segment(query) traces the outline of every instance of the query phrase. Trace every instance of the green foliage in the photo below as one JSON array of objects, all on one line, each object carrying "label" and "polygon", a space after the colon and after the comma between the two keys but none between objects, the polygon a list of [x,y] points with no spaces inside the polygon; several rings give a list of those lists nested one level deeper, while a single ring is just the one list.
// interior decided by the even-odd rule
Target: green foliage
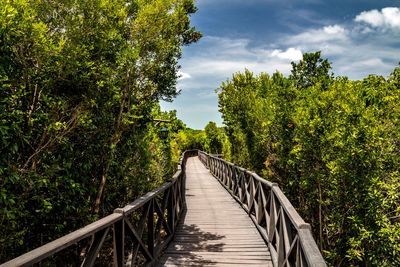
[{"label": "green foliage", "polygon": [[[122,205],[161,183],[170,176],[175,166],[171,163],[170,139],[183,127],[174,113],[161,113],[157,104],[160,99],[170,100],[178,94],[175,87],[181,47],[199,39],[200,33],[190,26],[190,14],[197,11],[192,0],[115,0],[72,1],[5,0],[0,2],[0,178],[0,261],[9,259],[84,225]],[[167,125],[157,125],[151,120],[162,117],[172,120],[167,137],[159,135],[159,129]]]},{"label": "green foliage", "polygon": [[172,154],[173,162],[178,163],[180,155],[186,150],[198,149],[213,154],[222,154],[224,158],[230,160],[231,158],[231,145],[228,138],[227,134],[225,132],[225,128],[217,127],[216,122],[210,122],[206,125],[205,130],[195,130],[188,128],[181,128],[180,131],[173,135],[173,139],[171,141]]},{"label": "green foliage", "polygon": [[206,144],[206,137],[204,131],[199,130],[195,130],[185,127],[185,128],[176,133],[171,141],[173,163],[174,161],[177,165],[179,163],[180,157],[183,152],[187,150],[197,149],[201,150],[205,150]]},{"label": "green foliage", "polygon": [[323,88],[327,88],[334,75],[329,73],[331,66],[327,59],[321,58],[321,52],[319,51],[314,53],[305,53],[302,60],[298,63],[292,62],[292,69],[290,79],[294,81],[296,87],[300,89],[304,89],[315,85],[319,82]]},{"label": "green foliage", "polygon": [[330,63],[318,53],[304,54],[303,60],[298,63],[292,63],[292,75],[287,79],[278,72],[272,75],[262,74],[255,76],[247,70],[243,73],[235,73],[230,81],[223,82],[219,90],[219,106],[226,126],[226,132],[231,143],[232,161],[261,173],[268,179],[279,183],[288,197],[305,220],[311,223],[316,240],[325,257],[331,265],[372,266],[393,266],[399,264],[400,254],[400,208],[399,180],[400,160],[400,111],[398,103],[400,99],[399,76],[399,66],[395,69],[388,79],[378,76],[371,75],[360,81],[352,81],[344,77],[334,78],[330,71]]},{"label": "green foliage", "polygon": [[222,141],[220,136],[221,134],[215,122],[209,122],[205,127],[204,131],[206,136],[206,151],[212,154],[220,154],[222,151]]}]

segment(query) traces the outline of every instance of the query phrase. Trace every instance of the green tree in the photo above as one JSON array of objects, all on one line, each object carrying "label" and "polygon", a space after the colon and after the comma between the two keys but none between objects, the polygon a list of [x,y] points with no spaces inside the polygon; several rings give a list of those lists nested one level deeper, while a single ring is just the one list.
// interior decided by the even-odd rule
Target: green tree
[{"label": "green tree", "polygon": [[317,52],[304,55],[303,60],[298,63],[292,63],[293,68],[292,73],[288,78],[279,73],[275,73],[271,76],[263,73],[257,76],[248,71],[234,74],[231,80],[222,83],[219,89],[219,106],[226,128],[226,133],[231,143],[232,162],[255,170],[271,181],[279,183],[292,203],[306,221],[311,223],[317,241],[326,258],[331,265],[367,266],[391,266],[399,264],[400,254],[399,246],[400,226],[399,213],[400,195],[398,191],[400,160],[399,155],[400,112],[397,103],[400,97],[398,66],[388,78],[372,75],[360,81],[352,81],[345,77],[334,78],[330,71],[330,63]]},{"label": "green tree", "polygon": [[220,138],[220,131],[217,126],[215,122],[209,122],[205,127],[206,142],[207,146],[206,148],[209,153],[214,154],[220,154],[222,151],[222,141]]},{"label": "green tree", "polygon": [[294,81],[296,87],[300,89],[304,89],[319,83],[323,86],[321,87],[326,89],[333,77],[333,73],[330,73],[331,65],[327,59],[321,58],[321,53],[322,52],[318,51],[314,53],[305,53],[302,60],[298,63],[292,62],[292,69],[290,79]]},{"label": "green tree", "polygon": [[140,194],[161,183],[167,174],[171,172],[171,166],[164,154],[169,143],[162,140],[158,134],[158,129],[152,121],[159,116],[174,116],[160,113],[157,102],[161,99],[170,100],[178,94],[176,87],[178,64],[182,47],[198,40],[200,35],[190,24],[190,14],[197,11],[192,0],[114,0],[70,1],[7,0],[0,3],[0,127],[1,138],[0,149],[0,220],[4,226],[0,231],[0,260],[6,260],[73,230],[109,212]]}]

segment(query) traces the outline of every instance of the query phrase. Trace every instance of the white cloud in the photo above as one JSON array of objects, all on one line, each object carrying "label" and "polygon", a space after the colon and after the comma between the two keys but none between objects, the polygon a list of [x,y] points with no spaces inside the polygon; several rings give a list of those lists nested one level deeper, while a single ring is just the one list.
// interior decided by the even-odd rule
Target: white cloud
[{"label": "white cloud", "polygon": [[272,51],[271,56],[273,57],[277,57],[283,59],[288,59],[292,61],[297,61],[302,59],[303,55],[301,51],[301,50],[291,47],[284,51],[277,49]]},{"label": "white cloud", "polygon": [[329,25],[319,29],[312,29],[299,34],[293,36],[289,36],[287,39],[291,44],[300,43],[318,43],[332,41],[338,41],[342,40],[343,41],[348,39],[347,31],[344,27],[334,24],[336,25]]},{"label": "white cloud", "polygon": [[374,27],[380,27],[389,28],[400,29],[400,8],[394,7],[385,7],[387,8],[383,8],[381,11],[374,9],[375,10],[364,11],[357,15],[355,19],[356,22],[362,22],[370,25]]},{"label": "white cloud", "polygon": [[387,65],[381,60],[383,59],[377,58],[373,58],[369,59],[363,60],[359,62],[359,65],[366,67],[381,67]]},{"label": "white cloud", "polygon": [[357,15],[355,19],[356,22],[364,22],[376,27],[379,26],[383,25],[384,22],[382,14],[377,10],[372,10],[368,11],[364,11]]},{"label": "white cloud", "polygon": [[323,31],[328,34],[345,34],[345,29],[342,27],[338,25],[330,25],[323,27]]},{"label": "white cloud", "polygon": [[295,35],[290,35],[285,37],[281,40],[278,40],[278,44],[283,43],[292,47],[296,47],[296,49],[303,52],[307,52],[322,51],[324,57],[329,57],[339,55],[343,55],[348,45],[351,41],[350,31],[342,26],[336,24],[334,25],[330,25],[319,28],[313,29],[308,30]]},{"label": "white cloud", "polygon": [[179,70],[178,73],[177,72],[179,79],[178,77],[178,81],[181,80],[189,79],[193,77],[188,73],[183,72]]},{"label": "white cloud", "polygon": [[[375,57],[373,58],[360,58],[360,59],[353,62],[347,61],[340,59],[336,61],[339,65],[336,69],[338,74],[345,75],[349,75],[355,76],[360,79],[364,78],[369,74],[373,74],[382,75],[382,72],[390,73],[393,70],[394,66],[390,64],[386,63],[380,58]],[[361,50],[364,52],[366,50]]]}]

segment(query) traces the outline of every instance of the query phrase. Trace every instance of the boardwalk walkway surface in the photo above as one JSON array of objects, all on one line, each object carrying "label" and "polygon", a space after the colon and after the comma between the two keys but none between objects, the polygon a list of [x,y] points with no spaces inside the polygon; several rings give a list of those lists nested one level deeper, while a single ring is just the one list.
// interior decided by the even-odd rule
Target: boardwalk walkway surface
[{"label": "boardwalk walkway surface", "polygon": [[253,266],[273,266],[268,248],[251,220],[243,209],[210,173],[196,156],[188,159],[186,167],[186,191],[187,211],[177,229],[175,237],[159,261],[159,266]]}]

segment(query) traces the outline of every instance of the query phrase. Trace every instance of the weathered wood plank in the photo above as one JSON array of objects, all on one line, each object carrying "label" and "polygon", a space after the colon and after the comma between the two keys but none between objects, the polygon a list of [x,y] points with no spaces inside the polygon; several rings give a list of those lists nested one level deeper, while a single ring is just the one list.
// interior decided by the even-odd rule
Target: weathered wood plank
[{"label": "weathered wood plank", "polygon": [[259,266],[272,266],[271,255],[267,246],[257,230],[253,222],[242,208],[210,173],[197,157],[188,159],[186,167],[186,195],[187,213],[178,226],[173,241],[168,247],[159,262],[159,266],[240,266],[244,265]]},{"label": "weathered wood plank", "polygon": [[211,259],[207,259],[185,258],[173,258],[169,257],[168,259],[162,258],[161,261],[163,267],[164,265],[171,266],[193,266],[193,264],[196,266],[217,266],[220,264],[224,264],[224,265],[228,264],[238,266],[251,265],[264,266],[273,266],[272,261],[268,260],[252,259],[214,259],[216,260]]},{"label": "weathered wood plank", "polygon": [[[182,264],[180,265],[175,263],[173,264],[166,263],[164,266],[168,267],[175,266],[183,266],[181,267],[189,266],[199,266],[197,267],[205,266],[224,267],[238,267],[244,265],[241,263],[216,263],[207,265],[203,264],[195,263],[188,263]],[[257,266],[264,267],[271,267],[273,266],[272,263],[269,265],[254,263],[246,263],[246,267],[248,265],[252,267],[259,267]]]}]

